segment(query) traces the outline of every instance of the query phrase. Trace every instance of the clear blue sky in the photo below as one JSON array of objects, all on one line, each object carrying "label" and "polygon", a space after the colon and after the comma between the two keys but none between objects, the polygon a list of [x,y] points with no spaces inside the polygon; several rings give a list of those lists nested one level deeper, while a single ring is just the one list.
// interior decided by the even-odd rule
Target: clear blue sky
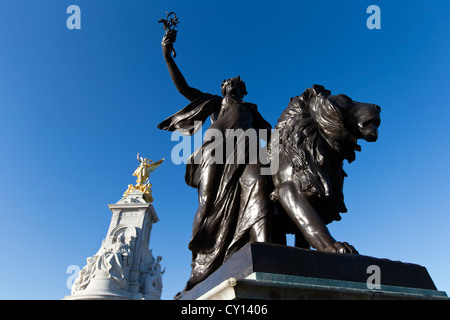
[{"label": "clear blue sky", "polygon": [[[164,277],[163,299],[169,299],[184,286],[190,272],[190,253],[187,247],[197,203],[196,191],[184,183],[184,166],[170,162],[170,153],[176,142],[170,141],[170,134],[155,127],[158,123],[187,104],[187,100],[178,94],[169,77],[162,57],[160,43],[164,32],[157,20],[167,11],[176,11],[180,19],[176,61],[190,85],[218,95],[222,79],[239,75],[246,81],[248,93],[246,100],[257,104],[262,115],[274,126],[290,99],[314,84],[322,84],[334,93],[344,93],[356,100],[379,104],[383,110],[379,141],[373,144],[363,143],[355,162],[344,166],[349,176],[345,182],[344,191],[349,213],[329,228],[336,239],[353,244],[361,254],[421,264],[427,268],[439,290],[450,292],[450,227],[449,56],[450,4],[448,0],[418,1],[234,1],[164,1],[48,0],[44,1],[0,0],[0,205],[2,256],[0,267],[0,299],[60,299],[71,292],[66,287],[68,265],[85,266],[86,258],[97,252],[108,228],[111,214],[107,205],[119,201],[128,184],[136,182],[132,174],[137,165],[136,153],[155,160],[168,159],[152,176],[154,205],[160,221],[154,225],[150,245],[154,254],[163,256]],[[71,3],[81,7],[81,30],[68,30],[66,9]],[[366,8],[372,4],[381,7],[381,30],[368,30]]]}]

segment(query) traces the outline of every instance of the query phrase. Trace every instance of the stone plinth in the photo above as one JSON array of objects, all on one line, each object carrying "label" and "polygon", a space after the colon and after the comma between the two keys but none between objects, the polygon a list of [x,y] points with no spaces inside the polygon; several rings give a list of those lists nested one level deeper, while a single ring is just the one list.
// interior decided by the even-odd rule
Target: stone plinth
[{"label": "stone plinth", "polygon": [[110,204],[109,207],[112,212],[111,222],[106,237],[103,241],[100,249],[94,256],[87,259],[87,264],[82,270],[72,286],[72,294],[64,299],[76,300],[83,299],[119,299],[123,300],[134,299],[153,300],[160,299],[162,287],[162,274],[160,264],[161,257],[154,258],[149,247],[150,237],[153,223],[157,222],[158,218],[152,204],[146,202],[143,198],[143,193],[137,192],[131,192],[115,204]]},{"label": "stone plinth", "polygon": [[[358,255],[324,253],[315,251],[277,245],[258,243],[253,243],[245,246],[233,255],[230,259],[208,278],[190,290],[181,294],[180,300],[187,300],[204,299],[211,300],[218,299],[222,300],[245,299],[296,299],[447,299],[446,293],[437,290],[426,269],[420,265]],[[375,266],[379,272],[379,281],[375,288],[369,278],[372,274],[370,266]]]}]

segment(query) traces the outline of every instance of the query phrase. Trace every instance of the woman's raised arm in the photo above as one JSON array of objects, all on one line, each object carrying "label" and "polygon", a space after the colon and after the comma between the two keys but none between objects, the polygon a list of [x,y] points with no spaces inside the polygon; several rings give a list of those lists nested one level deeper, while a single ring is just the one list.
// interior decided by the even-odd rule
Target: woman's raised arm
[{"label": "woman's raised arm", "polygon": [[162,42],[162,48],[164,57],[170,76],[178,91],[191,102],[198,98],[202,93],[200,90],[190,87],[186,81],[184,77],[177,66],[171,54],[173,50],[173,44],[176,39],[176,30],[169,30],[164,36]]}]

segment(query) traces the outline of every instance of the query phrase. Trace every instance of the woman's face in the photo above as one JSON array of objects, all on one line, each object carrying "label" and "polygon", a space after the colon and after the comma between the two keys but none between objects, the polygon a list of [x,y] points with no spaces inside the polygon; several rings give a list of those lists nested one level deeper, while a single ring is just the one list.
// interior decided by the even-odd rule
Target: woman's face
[{"label": "woman's face", "polygon": [[225,90],[226,94],[238,96],[240,96],[240,89],[238,85],[233,82],[229,83],[225,86]]},{"label": "woman's face", "polygon": [[235,80],[233,79],[229,79],[223,84],[222,89],[222,93],[224,97],[227,95],[229,95],[237,99],[242,99],[244,95],[241,90],[239,83]]}]

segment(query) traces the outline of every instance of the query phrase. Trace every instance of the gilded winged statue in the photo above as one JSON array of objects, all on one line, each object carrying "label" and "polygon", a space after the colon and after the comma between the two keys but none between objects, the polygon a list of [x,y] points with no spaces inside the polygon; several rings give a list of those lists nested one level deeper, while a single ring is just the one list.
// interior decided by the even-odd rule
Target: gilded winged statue
[{"label": "gilded winged statue", "polygon": [[143,198],[149,203],[153,202],[152,194],[151,189],[152,184],[150,184],[148,180],[150,176],[150,174],[154,171],[161,165],[164,160],[164,158],[154,163],[151,159],[140,157],[138,152],[137,156],[137,160],[141,163],[132,175],[137,177],[136,181],[136,185],[129,184],[127,189],[124,194],[124,197],[128,195],[131,191],[136,191],[144,193]]}]

